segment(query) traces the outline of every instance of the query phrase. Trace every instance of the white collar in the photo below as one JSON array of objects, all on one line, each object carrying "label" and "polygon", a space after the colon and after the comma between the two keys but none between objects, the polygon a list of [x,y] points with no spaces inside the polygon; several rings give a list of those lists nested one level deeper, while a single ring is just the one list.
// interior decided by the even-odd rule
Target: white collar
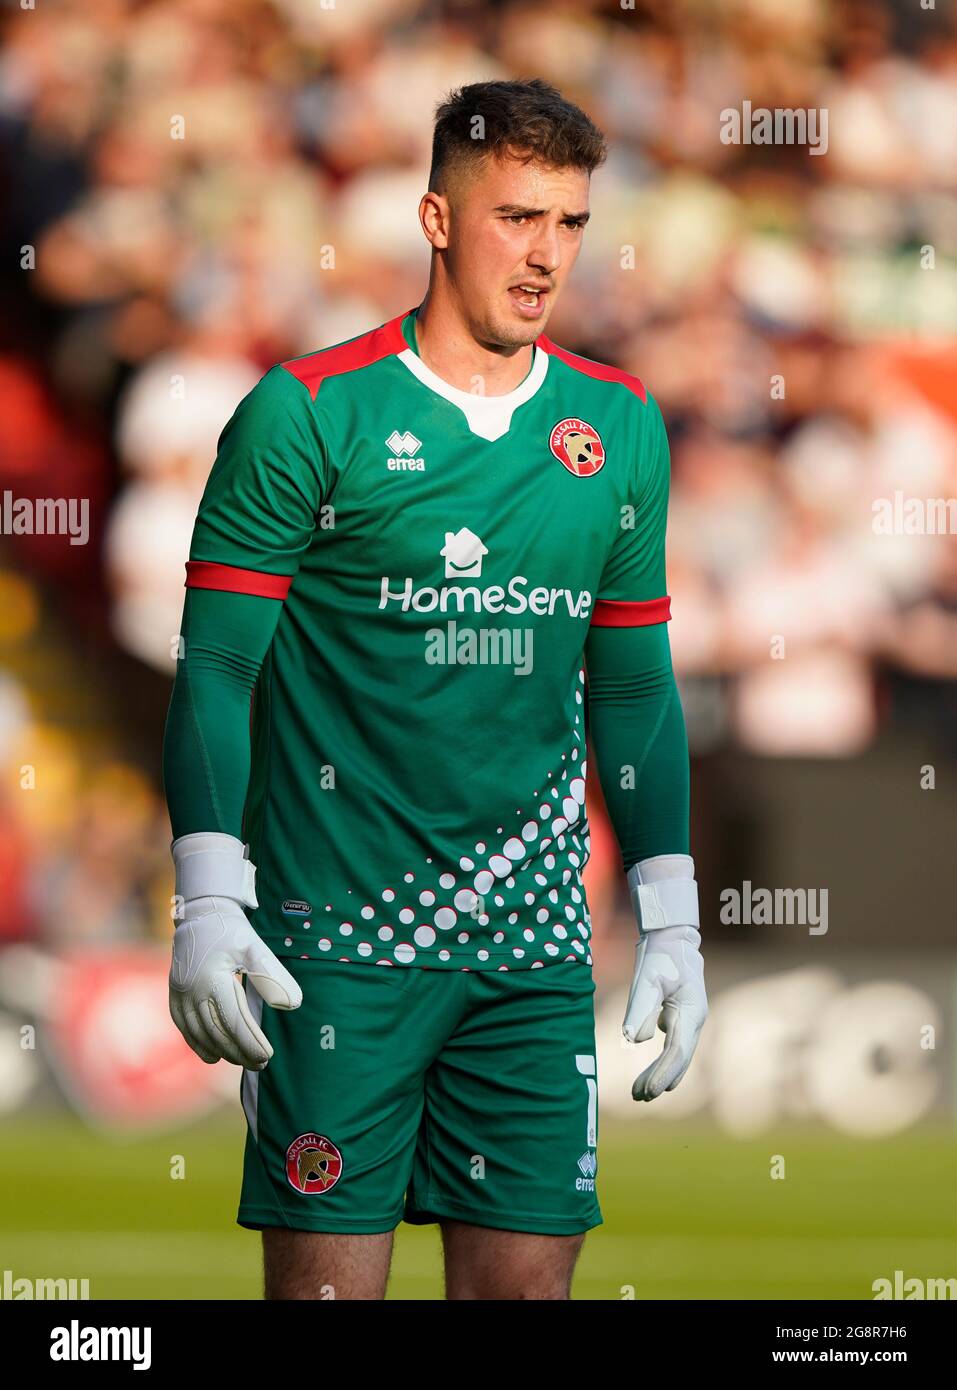
[{"label": "white collar", "polygon": [[397,354],[398,359],[427,387],[462,410],[472,433],[490,441],[496,440],[508,431],[514,410],[534,395],[544,380],[548,369],[549,355],[537,345],[533,345],[533,361],[531,369],[525,379],[511,391],[502,395],[489,396],[468,392],[452,386],[430,369],[412,349],[408,348]]}]

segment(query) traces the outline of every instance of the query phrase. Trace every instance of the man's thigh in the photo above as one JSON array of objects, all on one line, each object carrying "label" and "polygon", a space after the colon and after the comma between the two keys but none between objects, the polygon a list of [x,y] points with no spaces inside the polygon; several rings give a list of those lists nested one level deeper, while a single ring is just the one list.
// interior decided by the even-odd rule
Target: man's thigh
[{"label": "man's thigh", "polygon": [[283,1227],[297,1231],[371,1235],[392,1231],[401,1217],[424,1105],[424,1077],[455,1020],[457,992],[454,979],[437,973],[322,960],[286,960],[303,991],[303,1005],[291,1013],[264,1007],[252,990],[246,992],[275,1051],[262,1073],[244,1072],[242,1095],[248,1126],[239,1223],[250,1228]]},{"label": "man's thigh", "polygon": [[[596,1193],[597,1093],[594,1022],[594,983],[589,968],[573,960],[533,971],[468,973],[468,1005],[426,1076],[425,1107],[404,1219],[416,1223],[439,1220],[543,1236],[575,1237],[602,1222]],[[542,1249],[552,1249],[559,1260],[559,1243],[544,1242]]]},{"label": "man's thigh", "polygon": [[497,1229],[444,1220],[441,1224],[445,1267],[446,1298],[450,1300],[566,1300],[570,1298],[573,1272],[585,1238],[583,1233],[575,1235],[543,1235]]},{"label": "man's thigh", "polygon": [[263,1228],[264,1296],[266,1300],[304,1300],[317,1301],[350,1300],[382,1300],[385,1296],[391,1260],[393,1233],[369,1234],[348,1234],[271,1228]]}]

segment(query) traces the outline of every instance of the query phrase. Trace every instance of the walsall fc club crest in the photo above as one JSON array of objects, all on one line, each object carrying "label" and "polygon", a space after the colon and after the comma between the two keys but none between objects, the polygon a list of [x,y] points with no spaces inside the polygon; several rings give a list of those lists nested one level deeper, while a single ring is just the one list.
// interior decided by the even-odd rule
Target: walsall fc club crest
[{"label": "walsall fc club crest", "polygon": [[571,417],[564,419],[554,426],[549,437],[549,449],[568,471],[579,477],[592,476],[601,469],[605,461],[605,450],[597,430],[582,419]]},{"label": "walsall fc club crest", "polygon": [[301,1193],[312,1195],[328,1192],[336,1183],[341,1175],[343,1163],[341,1154],[337,1147],[325,1136],[310,1132],[300,1136],[291,1143],[286,1153],[286,1175],[291,1186]]}]

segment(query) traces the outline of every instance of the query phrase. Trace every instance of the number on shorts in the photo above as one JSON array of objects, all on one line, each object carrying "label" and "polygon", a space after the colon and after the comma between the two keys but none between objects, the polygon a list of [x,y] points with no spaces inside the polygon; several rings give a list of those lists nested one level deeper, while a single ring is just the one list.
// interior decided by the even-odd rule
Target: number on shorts
[{"label": "number on shorts", "polygon": [[597,1093],[596,1060],[594,1055],[577,1054],[576,1059],[577,1071],[585,1077],[588,1091],[588,1099],[586,1129],[586,1146],[593,1148],[597,1147]]}]

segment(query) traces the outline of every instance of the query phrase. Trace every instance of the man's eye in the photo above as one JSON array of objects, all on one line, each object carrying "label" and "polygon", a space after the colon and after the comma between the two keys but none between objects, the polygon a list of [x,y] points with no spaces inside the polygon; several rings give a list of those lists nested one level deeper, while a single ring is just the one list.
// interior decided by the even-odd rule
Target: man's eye
[{"label": "man's eye", "polygon": [[526,215],[522,214],[516,214],[514,215],[508,215],[507,220],[516,223],[526,220]]}]

